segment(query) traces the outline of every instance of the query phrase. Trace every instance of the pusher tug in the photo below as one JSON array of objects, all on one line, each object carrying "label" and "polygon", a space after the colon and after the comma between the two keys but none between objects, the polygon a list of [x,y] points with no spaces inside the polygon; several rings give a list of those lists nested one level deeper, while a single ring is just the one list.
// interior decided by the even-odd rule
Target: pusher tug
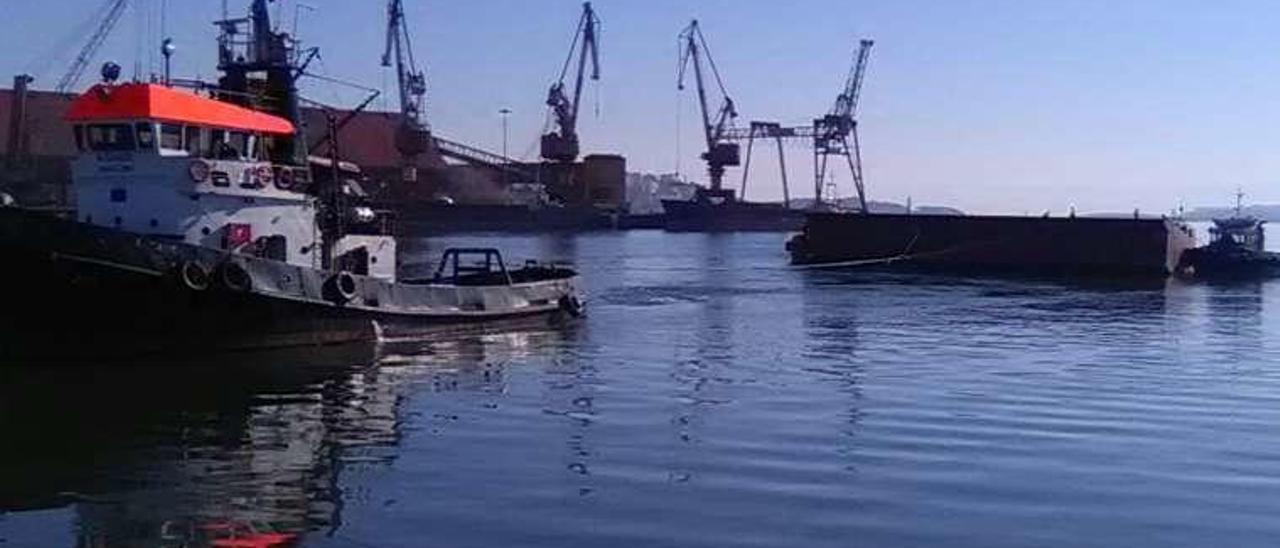
[{"label": "pusher tug", "polygon": [[[566,267],[532,262],[510,270],[494,249],[447,249],[432,279],[400,279],[395,244],[388,221],[359,201],[358,167],[340,160],[334,145],[328,158],[308,156],[296,121],[297,99],[287,37],[255,24],[220,40],[219,99],[155,83],[116,83],[119,66],[105,65],[102,82],[74,100],[67,113],[80,154],[72,166],[75,218],[67,219],[14,207],[0,207],[0,282],[10,290],[0,320],[0,356],[26,356],[27,351],[97,355],[118,348],[147,352],[312,345],[372,339],[385,332],[430,325],[536,316],[578,315],[582,312],[577,273]],[[274,90],[282,100],[248,100],[245,91]],[[222,22],[223,29],[253,23],[252,18]],[[336,123],[330,120],[329,139],[337,143]],[[265,71],[265,80],[248,76]]]}]

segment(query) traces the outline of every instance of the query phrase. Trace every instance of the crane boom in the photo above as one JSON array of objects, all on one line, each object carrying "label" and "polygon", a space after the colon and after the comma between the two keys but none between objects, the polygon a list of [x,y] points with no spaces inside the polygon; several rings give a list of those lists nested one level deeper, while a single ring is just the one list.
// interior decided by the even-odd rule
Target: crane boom
[{"label": "crane boom", "polygon": [[75,87],[92,59],[119,21],[127,5],[127,0],[109,0],[98,13],[101,14],[101,20],[88,40],[78,53],[69,69],[65,72],[56,85],[55,90],[60,93],[68,93]]},{"label": "crane boom", "polygon": [[[713,59],[710,54],[697,20],[693,20],[680,34],[680,56],[677,85],[680,90],[684,89],[684,80],[688,67],[692,65],[707,148],[701,157],[707,162],[712,192],[721,192],[723,175],[726,167],[740,165],[739,145],[726,139],[733,122],[737,115],[736,106],[729,96]],[[704,76],[703,62],[704,56],[716,81],[722,100],[713,118],[709,107]]]},{"label": "crane boom", "polygon": [[858,103],[871,48],[874,44],[874,40],[862,39],[852,67],[846,79],[846,83],[842,92],[838,96],[830,114],[843,117],[851,117],[855,115]]},{"label": "crane boom", "polygon": [[[586,2],[570,49],[557,82],[550,87],[546,103],[551,109],[558,130],[542,135],[541,146],[541,155],[544,159],[560,162],[572,162],[579,155],[579,140],[576,127],[588,60],[591,64],[590,80],[599,81],[599,61],[597,31],[600,22],[590,3]],[[567,97],[565,91],[565,80],[575,55],[577,52],[577,68],[572,99]]]}]

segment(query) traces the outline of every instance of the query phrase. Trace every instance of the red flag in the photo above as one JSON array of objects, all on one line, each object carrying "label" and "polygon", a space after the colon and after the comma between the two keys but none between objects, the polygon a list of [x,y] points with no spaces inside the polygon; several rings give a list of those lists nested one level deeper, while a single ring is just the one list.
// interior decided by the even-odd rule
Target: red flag
[{"label": "red flag", "polygon": [[224,249],[235,249],[252,241],[252,230],[251,225],[240,223],[229,223],[226,227],[224,234]]}]

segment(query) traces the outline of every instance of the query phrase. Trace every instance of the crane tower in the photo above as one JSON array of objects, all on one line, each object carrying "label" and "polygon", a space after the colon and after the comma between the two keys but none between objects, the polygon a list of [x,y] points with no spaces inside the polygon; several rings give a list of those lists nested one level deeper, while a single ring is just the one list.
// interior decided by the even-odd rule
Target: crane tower
[{"label": "crane tower", "polygon": [[[546,103],[551,110],[556,129],[541,136],[541,155],[543,159],[561,163],[572,163],[579,155],[579,139],[576,126],[588,59],[591,64],[590,80],[599,81],[599,60],[597,40],[597,32],[600,22],[591,5],[588,1],[583,4],[583,11],[570,49],[557,82],[550,87]],[[565,78],[577,53],[576,72],[572,100],[567,95],[565,89]]]},{"label": "crane tower", "polygon": [[395,146],[401,157],[402,181],[407,182],[416,182],[418,157],[430,149],[432,142],[432,137],[423,115],[424,97],[426,93],[425,73],[418,69],[414,58],[409,30],[405,20],[402,0],[389,0],[385,47],[381,62],[384,67],[396,67],[401,119],[395,138]]},{"label": "crane tower", "polygon": [[[693,20],[680,35],[680,59],[678,75],[678,89],[683,90],[686,70],[691,64],[696,86],[701,114],[706,150],[701,157],[707,162],[711,194],[732,198],[732,191],[723,189],[722,182],[726,167],[740,165],[740,148],[738,143],[730,141],[729,134],[734,120],[738,115],[734,102],[728,95],[717,68],[709,52],[697,20]],[[709,66],[722,99],[720,105],[714,115],[709,109],[706,85],[704,81],[704,62]]]}]

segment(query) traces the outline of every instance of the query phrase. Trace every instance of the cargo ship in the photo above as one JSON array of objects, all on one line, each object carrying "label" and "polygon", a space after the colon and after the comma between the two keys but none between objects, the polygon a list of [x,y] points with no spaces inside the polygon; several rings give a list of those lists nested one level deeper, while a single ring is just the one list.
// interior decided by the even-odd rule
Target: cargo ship
[{"label": "cargo ship", "polygon": [[803,231],[786,244],[794,265],[841,267],[859,267],[959,272],[1026,273],[1030,274],[1166,276],[1176,271],[1184,251],[1196,246],[1194,230],[1179,220],[1166,218],[1094,218],[1079,217],[961,216],[813,213],[807,216]]},{"label": "cargo ship", "polygon": [[730,189],[717,191],[700,188],[692,200],[662,200],[665,216],[664,229],[677,232],[686,231],[715,232],[720,231],[766,231],[789,232],[799,231],[804,225],[806,211],[793,209],[777,203],[757,203],[737,200]]}]

